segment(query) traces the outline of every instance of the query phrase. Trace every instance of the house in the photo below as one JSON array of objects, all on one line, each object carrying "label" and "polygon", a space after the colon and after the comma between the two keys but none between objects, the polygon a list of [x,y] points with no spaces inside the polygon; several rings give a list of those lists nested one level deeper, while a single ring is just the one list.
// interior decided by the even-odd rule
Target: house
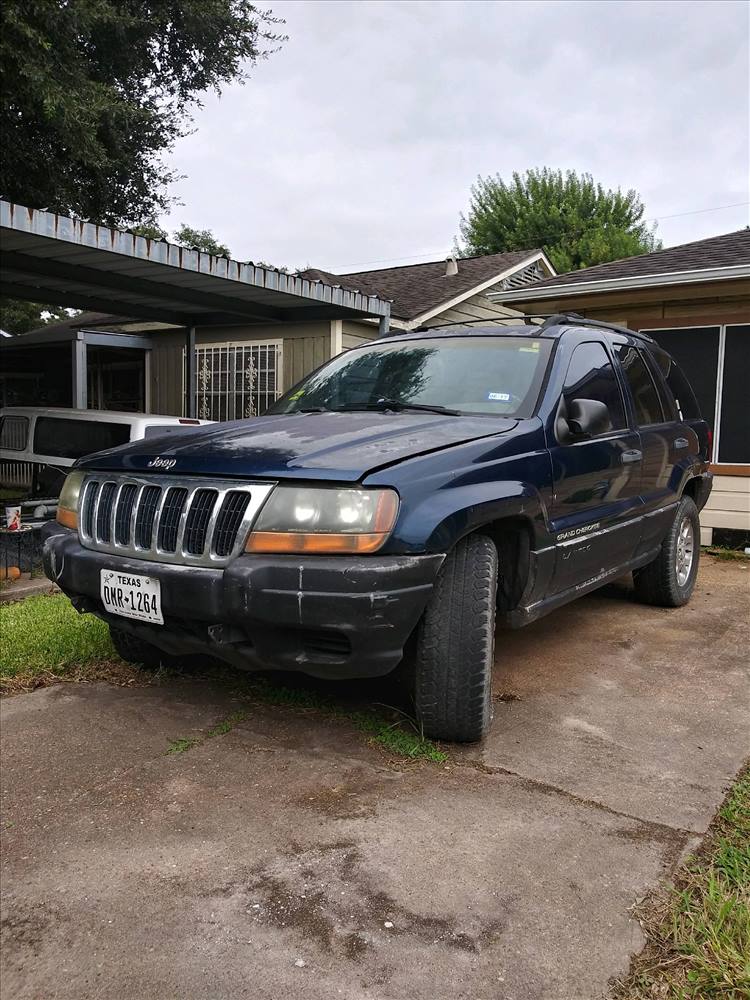
[{"label": "house", "polygon": [[[163,414],[186,415],[189,409],[185,327],[178,324],[129,318],[98,312],[84,312],[67,321],[12,339],[13,350],[4,350],[4,373],[0,378],[1,400],[18,405],[41,400],[52,405],[76,405],[71,401],[70,344],[82,339],[89,341],[86,384],[86,405],[98,408],[139,409]],[[384,329],[382,315],[362,309],[330,318],[276,321],[236,320],[203,325],[198,317],[195,327],[195,415],[208,419],[232,419],[261,413],[276,398],[311,371],[342,351],[378,336]],[[541,250],[448,260],[342,275],[311,269],[289,277],[307,289],[325,290],[317,298],[346,294],[355,303],[390,303],[390,328],[407,329],[481,319],[491,322],[506,321],[516,312],[486,297],[493,290],[520,287],[556,273]]]},{"label": "house", "polygon": [[[390,300],[391,308],[390,325],[392,329],[412,330],[424,326],[446,325],[485,320],[490,323],[506,320],[517,313],[489,298],[490,293],[523,287],[555,275],[554,269],[542,250],[529,250],[461,258],[449,257],[445,260],[338,275],[316,269],[302,271],[304,277],[331,283]],[[372,337],[371,324],[354,321],[343,321],[341,348],[351,347],[359,339]]]},{"label": "house", "polygon": [[750,228],[545,279],[520,289],[505,289],[489,294],[495,303],[527,313],[575,312],[589,318],[618,323],[649,334],[675,357],[690,379],[704,414],[713,429],[713,453],[714,491],[701,518],[703,543],[710,543],[714,529],[750,532],[750,288]]}]

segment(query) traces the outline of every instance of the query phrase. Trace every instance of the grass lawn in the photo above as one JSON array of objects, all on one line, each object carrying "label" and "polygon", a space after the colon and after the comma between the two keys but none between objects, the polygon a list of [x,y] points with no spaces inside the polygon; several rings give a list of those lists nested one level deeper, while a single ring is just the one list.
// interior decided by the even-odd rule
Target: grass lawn
[{"label": "grass lawn", "polygon": [[117,661],[106,625],[92,615],[79,615],[63,594],[32,596],[22,601],[0,605],[0,691],[27,690],[57,677],[76,675],[79,670],[93,664],[103,664]]},{"label": "grass lawn", "polygon": [[671,886],[646,902],[639,915],[647,940],[646,949],[634,959],[629,977],[614,988],[614,996],[619,1000],[746,1000],[750,997],[750,767],[745,767],[725,801],[699,851],[678,870]]}]

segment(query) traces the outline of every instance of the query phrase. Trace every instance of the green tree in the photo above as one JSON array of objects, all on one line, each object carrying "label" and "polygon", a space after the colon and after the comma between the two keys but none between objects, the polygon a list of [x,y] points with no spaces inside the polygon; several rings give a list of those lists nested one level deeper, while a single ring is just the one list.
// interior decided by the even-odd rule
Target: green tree
[{"label": "green tree", "polygon": [[110,225],[126,225],[154,219],[169,203],[168,187],[175,175],[164,166],[163,157],[190,128],[191,114],[206,91],[246,79],[248,69],[283,38],[273,32],[280,21],[247,0],[5,0],[0,7],[0,139],[4,151],[0,168],[0,197],[32,207],[43,208]]},{"label": "green tree", "polygon": [[524,175],[514,172],[510,184],[498,176],[484,178],[480,176],[472,187],[468,216],[461,216],[460,232],[463,243],[459,250],[464,256],[489,254],[507,251],[543,248],[557,271],[562,273],[659,249],[662,244],[643,220],[644,207],[636,191],[606,190],[589,175],[545,168],[528,170]]},{"label": "green tree", "polygon": [[21,300],[2,298],[0,302],[0,329],[13,334],[22,334],[47,324],[66,321],[74,311],[58,307]]},{"label": "green tree", "polygon": [[173,236],[176,243],[186,248],[200,251],[217,256],[232,257],[229,248],[219,242],[210,230],[200,230],[194,229],[183,223]]}]

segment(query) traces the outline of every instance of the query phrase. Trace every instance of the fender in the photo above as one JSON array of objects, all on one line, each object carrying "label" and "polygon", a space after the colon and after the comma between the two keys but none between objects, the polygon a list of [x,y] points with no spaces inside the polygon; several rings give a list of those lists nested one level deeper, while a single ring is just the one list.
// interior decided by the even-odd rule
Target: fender
[{"label": "fender", "polygon": [[453,449],[448,463],[445,456],[417,458],[366,477],[364,485],[391,486],[399,491],[402,503],[396,528],[382,552],[447,552],[465,535],[501,518],[521,518],[527,521],[533,548],[543,548],[553,543],[548,528],[548,505],[551,500],[552,476],[550,455],[544,444],[540,422],[527,421],[526,425],[498,440],[494,439],[468,443]]}]

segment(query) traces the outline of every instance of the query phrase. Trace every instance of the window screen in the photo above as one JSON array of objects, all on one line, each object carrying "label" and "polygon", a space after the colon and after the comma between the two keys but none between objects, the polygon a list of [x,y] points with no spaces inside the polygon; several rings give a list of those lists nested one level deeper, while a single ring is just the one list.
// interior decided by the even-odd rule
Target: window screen
[{"label": "window screen", "polygon": [[664,415],[660,400],[650,373],[640,353],[636,348],[625,345],[621,345],[616,348],[616,353],[624,371],[630,389],[634,404],[637,423],[641,426],[664,422]]},{"label": "window screen", "polygon": [[719,327],[692,328],[645,331],[654,339],[675,359],[687,378],[694,391],[701,412],[712,428],[716,425],[715,407],[719,341]]},{"label": "window screen", "polygon": [[8,450],[21,451],[25,449],[27,443],[29,423],[29,419],[24,416],[16,416],[10,415],[3,417],[0,421],[0,448]]},{"label": "window screen", "polygon": [[621,390],[612,364],[602,344],[597,342],[578,344],[573,353],[566,377],[563,393],[567,408],[577,398],[593,399],[604,403],[608,406],[611,422],[610,430],[626,427]]},{"label": "window screen", "polygon": [[727,326],[726,333],[718,459],[720,463],[739,464],[750,463],[750,397],[748,389],[750,385],[750,325]]},{"label": "window screen", "polygon": [[34,437],[34,452],[41,455],[72,459],[76,459],[89,454],[127,443],[130,438],[130,425],[125,423],[112,423],[103,421],[85,420],[51,417],[39,417],[36,422]]},{"label": "window screen", "polygon": [[680,367],[668,354],[658,348],[650,347],[650,353],[665,379],[676,404],[678,418],[682,420],[701,419],[701,411],[692,388]]}]

